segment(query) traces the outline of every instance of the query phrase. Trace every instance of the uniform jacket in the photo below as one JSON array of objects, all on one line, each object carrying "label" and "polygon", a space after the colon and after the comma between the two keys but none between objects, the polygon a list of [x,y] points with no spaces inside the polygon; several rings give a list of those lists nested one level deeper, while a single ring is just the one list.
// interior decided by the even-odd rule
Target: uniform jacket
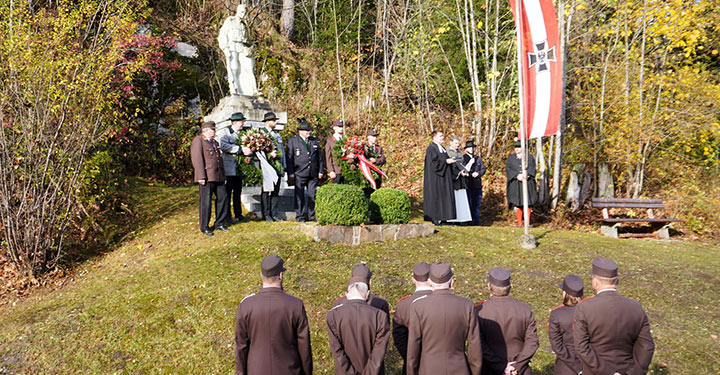
[{"label": "uniform jacket", "polygon": [[241,152],[241,148],[238,144],[238,138],[239,132],[236,131],[229,126],[218,130],[217,129],[215,139],[219,144],[222,151],[222,156],[225,174],[227,176],[237,176],[237,162],[234,155]]},{"label": "uniform jacket", "polygon": [[311,375],[313,366],[311,355],[310,335],[307,318],[303,301],[287,294],[281,288],[262,288],[257,294],[253,294],[245,298],[238,306],[235,327],[235,336],[236,346],[235,355],[236,375]]},{"label": "uniform jacket", "polygon": [[386,158],[384,154],[384,148],[376,144],[374,145],[365,144],[365,156],[368,160],[373,156],[376,160],[375,165],[379,167],[386,163]]},{"label": "uniform jacket", "polygon": [[396,308],[393,319],[392,333],[394,344],[403,359],[403,365],[402,374],[406,374],[406,368],[407,348],[409,331],[408,327],[409,323],[411,305],[414,300],[420,297],[431,294],[433,290],[421,290],[404,297],[397,301]]},{"label": "uniform jacket", "polygon": [[575,307],[561,305],[551,311],[548,323],[548,334],[552,349],[556,356],[554,375],[576,375],[583,369],[579,358],[576,353],[574,342],[572,329]]},{"label": "uniform jacket", "polygon": [[191,146],[191,158],[194,169],[194,181],[197,182],[201,180],[205,180],[209,182],[224,182],[226,179],[223,161],[219,146],[214,139],[208,140],[202,134],[193,139]]},{"label": "uniform jacket", "polygon": [[[415,299],[411,305],[407,354],[407,373],[414,375],[449,375],[480,374],[482,362],[482,345],[476,317],[473,311],[473,303],[469,300],[455,295],[449,290],[435,290],[432,294]],[[465,349],[466,341],[468,346],[467,355]]]},{"label": "uniform jacket", "polygon": [[324,164],[322,154],[322,150],[319,146],[318,141],[315,137],[309,136],[307,142],[307,146],[300,136],[296,135],[291,138],[288,142],[285,155],[287,163],[286,162],[287,173],[302,177],[317,178],[318,174],[324,172]]},{"label": "uniform jacket", "polygon": [[378,375],[382,373],[383,365],[383,360],[385,356],[390,335],[388,319],[384,312],[368,304],[363,300],[346,300],[345,302],[334,307],[327,313],[327,324],[329,335],[329,343],[335,363],[335,375],[353,374],[372,375]]},{"label": "uniform jacket", "polygon": [[577,352],[582,362],[582,370],[584,375],[603,375],[618,372],[622,374],[633,375],[646,374],[654,352],[654,343],[650,330],[648,319],[639,302],[622,296],[615,291],[609,290],[584,300],[576,306],[573,333]]},{"label": "uniform jacket", "polygon": [[341,174],[341,168],[340,164],[335,163],[334,155],[332,151],[337,141],[332,134],[327,139],[325,145],[324,151],[325,161],[325,166],[327,170],[327,173],[333,172],[337,174]]},{"label": "uniform jacket", "polygon": [[502,374],[508,362],[515,361],[514,367],[518,370],[518,375],[530,375],[529,363],[539,346],[535,320],[530,307],[526,304],[506,296],[501,297],[493,296],[488,300],[480,303],[475,306],[483,342],[483,374],[489,375]]},{"label": "uniform jacket", "polygon": [[[470,176],[466,177],[468,188],[473,189],[481,190],[483,188],[482,183],[482,177],[486,172],[486,168],[483,162],[481,157],[478,155],[472,155],[475,159],[473,165],[468,173],[472,175],[473,172],[478,172],[478,177],[474,177]],[[466,165],[469,163],[471,156],[466,153],[463,157],[463,164]]]}]

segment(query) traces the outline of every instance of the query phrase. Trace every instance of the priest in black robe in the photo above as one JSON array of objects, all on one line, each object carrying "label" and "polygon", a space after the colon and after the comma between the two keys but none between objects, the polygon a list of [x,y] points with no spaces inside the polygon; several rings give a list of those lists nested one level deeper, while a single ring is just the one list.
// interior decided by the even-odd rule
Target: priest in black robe
[{"label": "priest in black robe", "polygon": [[[522,164],[521,159],[523,155],[520,141],[516,141],[514,145],[514,153],[509,156],[506,161],[506,171],[507,183],[506,187],[507,201],[510,209],[515,211],[518,227],[523,226],[523,211]],[[526,163],[527,171],[528,203],[528,221],[530,218],[531,208],[537,201],[537,187],[535,178],[536,172],[536,164],[533,155],[528,154]]]},{"label": "priest in black robe", "polygon": [[424,169],[423,191],[424,215],[426,220],[431,220],[435,226],[456,218],[453,182],[453,171],[452,166],[456,161],[448,156],[447,152],[443,146],[444,136],[442,132],[436,130],[431,133],[433,142],[427,147],[426,151]]}]

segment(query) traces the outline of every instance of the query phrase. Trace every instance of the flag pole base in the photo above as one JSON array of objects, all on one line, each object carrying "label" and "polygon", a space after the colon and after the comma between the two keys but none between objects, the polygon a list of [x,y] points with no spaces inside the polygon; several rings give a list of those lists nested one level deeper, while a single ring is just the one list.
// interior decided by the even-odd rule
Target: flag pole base
[{"label": "flag pole base", "polygon": [[520,246],[524,249],[535,249],[537,246],[536,236],[529,234],[527,235],[524,234],[520,236],[519,241]]}]

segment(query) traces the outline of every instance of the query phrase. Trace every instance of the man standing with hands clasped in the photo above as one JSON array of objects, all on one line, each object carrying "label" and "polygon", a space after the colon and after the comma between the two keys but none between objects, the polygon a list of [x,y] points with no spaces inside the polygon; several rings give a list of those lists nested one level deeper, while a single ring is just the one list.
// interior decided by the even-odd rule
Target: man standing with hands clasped
[{"label": "man standing with hands clasped", "polygon": [[604,375],[608,374],[639,375],[647,373],[654,351],[654,344],[648,319],[639,302],[622,296],[616,290],[618,283],[618,265],[612,260],[599,257],[592,261],[592,286],[597,295],[584,300],[576,306],[573,333],[576,351],[582,363],[582,375]]},{"label": "man standing with hands clasped", "polygon": [[298,135],[293,136],[288,142],[286,153],[288,179],[294,180],[294,185],[296,220],[299,222],[315,221],[315,196],[318,186],[318,182],[323,176],[323,162],[322,151],[316,138],[311,136],[312,126],[308,122],[303,119],[299,119]]},{"label": "man standing with hands clasped", "polygon": [[216,194],[215,209],[216,213],[214,225],[215,229],[222,231],[229,231],[224,225],[227,215],[228,205],[225,186],[226,178],[220,148],[214,138],[215,134],[215,122],[209,121],[203,123],[201,127],[202,134],[194,138],[191,144],[191,158],[194,169],[194,179],[199,185],[200,198],[199,202],[200,228],[203,234],[210,236],[214,234],[210,229],[209,224],[211,209],[212,194]]}]

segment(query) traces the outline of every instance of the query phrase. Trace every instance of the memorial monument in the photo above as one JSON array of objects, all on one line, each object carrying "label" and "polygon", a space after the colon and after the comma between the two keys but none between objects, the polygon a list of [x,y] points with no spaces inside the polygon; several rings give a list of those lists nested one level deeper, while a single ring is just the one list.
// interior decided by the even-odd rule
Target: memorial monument
[{"label": "memorial monument", "polygon": [[204,117],[204,121],[214,121],[219,129],[231,125],[227,120],[233,112],[242,112],[247,119],[245,127],[263,127],[262,119],[266,112],[274,112],[279,118],[276,130],[282,130],[287,122],[287,113],[271,105],[262,95],[257,86],[257,81],[254,74],[253,43],[246,20],[247,12],[247,6],[242,2],[237,8],[236,14],[227,17],[220,29],[217,40],[220,48],[224,52],[230,96],[223,97],[211,113]]}]

